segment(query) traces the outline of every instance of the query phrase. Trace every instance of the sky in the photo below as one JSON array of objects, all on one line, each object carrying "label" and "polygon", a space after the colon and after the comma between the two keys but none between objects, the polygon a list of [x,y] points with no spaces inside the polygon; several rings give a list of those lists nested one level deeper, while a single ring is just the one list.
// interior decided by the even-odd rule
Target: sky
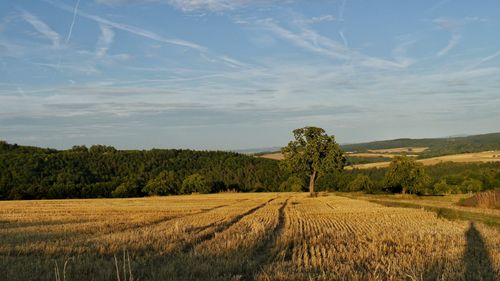
[{"label": "sky", "polygon": [[0,139],[13,143],[65,149],[77,145],[105,144],[124,149],[179,148],[224,150],[282,146],[292,139],[292,129],[307,126],[321,126],[341,144],[406,137],[418,138],[496,132],[500,130],[500,0],[469,1],[465,0],[418,1],[320,0],[315,1],[269,0],[1,0],[0,5]]}]

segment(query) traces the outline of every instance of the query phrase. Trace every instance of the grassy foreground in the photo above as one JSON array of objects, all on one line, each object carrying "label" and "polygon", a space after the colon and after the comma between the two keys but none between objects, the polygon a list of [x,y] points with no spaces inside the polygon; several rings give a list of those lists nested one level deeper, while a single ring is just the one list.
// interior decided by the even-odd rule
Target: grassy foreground
[{"label": "grassy foreground", "polygon": [[298,193],[266,193],[262,194],[225,194],[119,199],[24,201],[0,202],[0,270],[5,280],[330,280],[497,280],[500,275],[500,237],[498,229],[480,223],[472,224],[462,220],[452,221],[438,217],[436,213],[420,209],[388,207],[366,201],[331,195],[315,198]]}]

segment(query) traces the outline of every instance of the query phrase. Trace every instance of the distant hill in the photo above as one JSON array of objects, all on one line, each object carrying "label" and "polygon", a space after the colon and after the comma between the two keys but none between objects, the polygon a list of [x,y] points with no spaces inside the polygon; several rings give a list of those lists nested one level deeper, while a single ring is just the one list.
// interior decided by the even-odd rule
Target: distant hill
[{"label": "distant hill", "polygon": [[409,147],[426,147],[429,148],[419,153],[419,158],[425,158],[453,154],[477,152],[491,150],[496,150],[500,149],[500,133],[490,133],[488,134],[474,135],[463,137],[432,138],[416,139],[405,138],[390,140],[378,141],[363,143],[341,145],[345,152],[367,152],[370,150],[375,150],[396,148]]},{"label": "distant hill", "polygon": [[[488,134],[474,135],[462,137],[456,137],[413,139],[407,138],[352,144],[341,144],[342,149],[347,153],[347,159],[349,165],[376,163],[390,161],[393,156],[403,154],[415,157],[420,159],[459,154],[489,151],[496,151],[500,150],[500,133],[490,133]],[[278,148],[273,150],[267,149],[266,152],[254,153],[255,156],[259,156],[270,159],[278,160],[283,159]]]},{"label": "distant hill", "polygon": [[252,154],[256,155],[261,154],[265,154],[265,153],[278,151],[282,148],[280,147],[262,147],[264,148],[260,148],[244,149],[234,150],[234,152],[245,154]]}]

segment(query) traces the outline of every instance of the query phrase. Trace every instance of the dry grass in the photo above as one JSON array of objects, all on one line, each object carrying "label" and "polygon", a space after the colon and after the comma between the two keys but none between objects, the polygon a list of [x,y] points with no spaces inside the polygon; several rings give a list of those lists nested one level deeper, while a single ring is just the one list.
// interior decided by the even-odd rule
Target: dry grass
[{"label": "dry grass", "polygon": [[281,152],[278,152],[274,153],[270,153],[262,155],[260,157],[268,159],[277,160],[283,160],[284,158],[283,154]]},{"label": "dry grass", "polygon": [[487,208],[492,209],[496,209],[500,215],[500,188],[496,188],[498,189],[478,193],[471,197],[463,199],[464,200],[459,201],[459,205],[469,207]]},{"label": "dry grass", "polygon": [[[349,153],[348,156],[357,157],[384,157],[393,158],[397,156],[401,156],[403,154],[398,154],[380,153]],[[406,154],[406,156],[411,157],[416,157],[419,155],[413,154]]]},{"label": "dry grass", "polygon": [[[129,199],[22,201],[0,202],[0,271],[4,280],[147,280],[431,280],[465,280],[474,275],[493,280],[500,274],[500,236],[497,230],[481,225],[470,226],[467,222],[449,221],[438,218],[435,213],[416,209],[390,208],[365,201],[333,196],[310,198],[306,194],[292,193],[270,194],[234,194],[202,195]],[[478,265],[474,262],[479,254],[484,255],[484,263]],[[468,253],[474,245],[474,254]]]},{"label": "dry grass", "polygon": [[494,209],[478,207],[468,207],[460,205],[459,203],[470,196],[466,194],[455,194],[443,196],[420,196],[408,194],[403,195],[401,194],[378,194],[378,195],[359,193],[336,193],[339,195],[355,199],[362,199],[372,201],[407,203],[424,207],[439,208],[445,208],[454,211],[473,213],[475,214],[496,217],[500,225],[500,209]]},{"label": "dry grass", "polygon": [[398,148],[384,149],[368,150],[369,152],[378,153],[394,153],[398,154],[405,153],[420,153],[425,151],[428,150],[428,147],[402,147]]}]

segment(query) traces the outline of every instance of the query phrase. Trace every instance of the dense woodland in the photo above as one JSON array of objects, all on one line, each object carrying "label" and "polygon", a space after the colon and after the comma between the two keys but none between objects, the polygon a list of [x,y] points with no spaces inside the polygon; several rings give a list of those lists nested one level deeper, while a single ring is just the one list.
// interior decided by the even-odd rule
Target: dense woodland
[{"label": "dense woodland", "polygon": [[[59,150],[22,146],[0,142],[0,199],[94,198],[105,197],[133,197],[151,195],[165,195],[232,191],[241,192],[280,191],[298,191],[306,189],[307,179],[286,173],[279,166],[277,161],[230,152],[218,152],[183,150],[118,150],[109,146],[95,145],[89,148],[82,146],[76,146],[68,150]],[[472,164],[446,163],[425,167],[426,172],[430,178],[429,182],[416,193],[423,194],[439,194],[468,192],[500,187],[500,163]],[[395,188],[388,187],[385,180],[386,169],[372,169],[370,170],[353,170],[327,174],[317,180],[317,191],[334,191],[397,192]]]},{"label": "dense woodland", "polygon": [[[0,199],[73,198],[116,197],[131,197],[157,194],[159,195],[180,194],[184,183],[184,191],[189,192],[254,191],[276,191],[284,177],[275,161],[228,152],[215,152],[184,150],[161,150],[157,149],[137,151],[121,151],[108,146],[96,145],[89,148],[82,146],[76,146],[69,150],[61,151],[14,145],[0,142]],[[190,181],[197,180],[202,182],[190,185],[202,185],[202,190],[189,190],[189,182],[184,182],[188,177]]]}]

